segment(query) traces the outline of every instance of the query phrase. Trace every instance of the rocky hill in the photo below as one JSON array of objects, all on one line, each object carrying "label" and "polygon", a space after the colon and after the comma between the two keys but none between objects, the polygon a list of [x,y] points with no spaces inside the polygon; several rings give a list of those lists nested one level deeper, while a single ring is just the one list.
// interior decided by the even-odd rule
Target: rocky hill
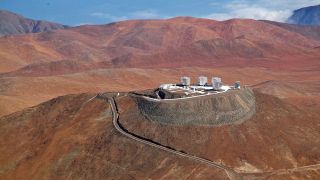
[{"label": "rocky hill", "polygon": [[34,33],[47,31],[59,29],[64,29],[69,27],[67,26],[63,25],[46,21],[36,20],[29,19],[17,14],[4,10],[0,10],[0,36],[7,35],[19,34]]},{"label": "rocky hill", "polygon": [[175,125],[203,125],[207,126],[228,124],[232,123],[241,122],[251,118],[255,112],[255,98],[253,92],[248,88],[244,88],[240,90],[231,90],[227,92],[219,94],[203,96],[185,99],[182,98],[178,99],[162,100],[147,98],[138,94],[132,95],[136,101],[141,113],[149,119],[159,123]]},{"label": "rocky hill", "polygon": [[78,95],[70,95],[56,98],[36,106],[0,119],[0,138],[1,142],[0,151],[0,179],[157,179],[162,178],[167,179],[212,179],[216,178],[221,179],[228,179],[228,175],[224,171],[175,156],[169,153],[164,152],[136,142],[129,139],[117,132],[112,125],[112,114],[109,103],[101,99],[95,98],[96,94],[82,94]]},{"label": "rocky hill", "polygon": [[290,23],[302,25],[320,25],[320,5],[316,5],[316,6],[305,7],[294,11],[292,16],[289,17],[287,21]]},{"label": "rocky hill", "polygon": [[[271,95],[267,95],[255,90],[256,105],[257,109],[256,114],[250,119],[239,124],[237,123],[223,126],[211,127],[213,126],[181,125],[174,125],[159,123],[153,118],[144,116],[139,109],[134,99],[126,98],[122,98],[117,101],[118,107],[120,110],[120,124],[129,131],[141,136],[169,147],[173,147],[178,150],[201,157],[222,163],[237,170],[246,179],[316,179],[320,172],[320,157],[318,152],[320,147],[317,138],[320,134],[316,129],[319,127],[318,118],[316,114],[317,109],[307,110],[307,106],[301,104],[295,106],[282,99],[277,98]],[[228,101],[219,105],[224,106],[228,106]]]},{"label": "rocky hill", "polygon": [[[108,101],[99,98],[94,94],[88,94],[69,95],[56,98],[34,107],[0,118],[0,179],[102,179],[109,178],[132,179],[227,179],[231,178],[224,171],[148,146],[128,138],[119,133],[112,124],[112,110]],[[208,126],[186,125],[181,126],[167,125],[146,118],[140,112],[135,100],[129,96],[122,95],[115,100],[120,114],[120,123],[127,131],[168,147],[222,164],[235,170],[245,179],[265,178],[278,179],[313,179],[319,176],[320,171],[319,138],[319,125],[316,110],[306,111],[305,106],[295,106],[281,99],[255,91],[257,111],[253,117],[241,123],[218,126]],[[104,95],[111,96],[111,92]]]}]

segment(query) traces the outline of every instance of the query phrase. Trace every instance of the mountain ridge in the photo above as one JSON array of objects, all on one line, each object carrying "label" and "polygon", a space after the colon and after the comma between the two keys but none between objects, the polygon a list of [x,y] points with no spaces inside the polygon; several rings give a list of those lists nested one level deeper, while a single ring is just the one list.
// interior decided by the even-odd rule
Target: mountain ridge
[{"label": "mountain ridge", "polygon": [[302,25],[315,25],[319,26],[320,24],[320,5],[314,5],[316,6],[311,6],[298,9],[293,11],[293,14],[288,18],[287,22],[290,23]]},{"label": "mountain ridge", "polygon": [[1,23],[0,30],[0,36],[9,35],[22,34],[31,33],[35,33],[53,30],[69,28],[69,26],[64,25],[47,21],[39,20],[35,20],[27,18],[24,17],[18,14],[10,12],[10,11],[0,9],[0,25]]},{"label": "mountain ridge", "polygon": [[236,59],[251,60],[252,65],[262,61],[255,61],[254,59],[265,59],[270,64],[278,59],[287,56],[292,57],[292,53],[304,57],[317,53],[314,48],[320,46],[319,35],[315,33],[318,29],[299,28],[299,31],[294,31],[287,28],[262,21],[243,19],[233,19],[225,21],[218,21],[188,17],[178,17],[164,20],[133,20],[103,25],[87,25],[37,34],[30,34],[0,38],[0,59],[0,72],[12,72],[31,65],[50,66],[43,64],[58,61],[72,61],[76,64],[86,64],[86,66],[95,67],[99,64],[104,68],[123,67],[159,67],[181,66],[224,65],[227,59],[235,59],[231,62],[237,63]]}]

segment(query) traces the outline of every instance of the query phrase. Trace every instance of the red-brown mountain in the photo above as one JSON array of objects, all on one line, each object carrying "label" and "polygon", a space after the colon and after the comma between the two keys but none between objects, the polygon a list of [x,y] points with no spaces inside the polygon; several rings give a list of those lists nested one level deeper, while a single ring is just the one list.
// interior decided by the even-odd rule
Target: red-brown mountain
[{"label": "red-brown mountain", "polygon": [[19,34],[34,33],[52,30],[59,29],[64,29],[68,27],[68,26],[63,25],[46,21],[36,20],[29,19],[17,14],[4,10],[0,10],[0,36],[4,35]]},{"label": "red-brown mountain", "polygon": [[238,80],[246,84],[255,84],[269,80],[300,81],[308,81],[312,84],[318,81],[320,65],[319,61],[320,53],[319,29],[312,27],[291,25],[280,23],[240,19],[220,21],[187,17],[180,17],[166,20],[145,20],[127,21],[103,25],[77,27],[46,32],[18,35],[12,35],[0,37],[0,96],[0,116],[34,105],[60,95],[83,92],[122,91],[129,91],[157,87],[160,83],[177,82],[180,76],[188,75],[194,79],[201,74],[209,77],[215,75],[222,77],[225,83],[233,83]]},{"label": "red-brown mountain", "polygon": [[[5,72],[16,71],[10,75],[32,75],[37,74],[41,71],[43,75],[60,74],[82,71],[87,69],[121,67],[178,67],[195,66],[199,67],[233,66],[245,66],[282,67],[288,68],[288,61],[293,68],[303,66],[319,68],[318,60],[320,42],[318,38],[307,35],[319,29],[311,29],[301,27],[299,32],[278,25],[267,22],[243,19],[234,19],[226,21],[218,21],[185,17],[180,17],[165,20],[142,20],[126,21],[104,25],[97,25],[83,26],[49,32],[19,36],[8,36],[0,38],[0,71]],[[309,30],[308,34],[304,33]]]},{"label": "red-brown mountain", "polygon": [[282,23],[273,21],[261,20],[264,22],[269,23],[273,25],[275,25],[290,31],[293,32],[300,34],[312,40],[320,40],[320,26],[303,26],[292,24]]}]

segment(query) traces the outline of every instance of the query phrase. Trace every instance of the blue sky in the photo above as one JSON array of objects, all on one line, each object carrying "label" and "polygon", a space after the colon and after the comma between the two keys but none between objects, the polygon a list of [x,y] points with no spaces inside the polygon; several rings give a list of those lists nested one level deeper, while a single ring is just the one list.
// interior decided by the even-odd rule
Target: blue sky
[{"label": "blue sky", "polygon": [[219,20],[224,20],[232,18],[240,18],[263,19],[278,21],[284,21],[291,15],[292,10],[307,6],[320,4],[320,0],[244,0],[156,0],[27,0],[0,0],[0,8],[21,14],[26,17],[51,21],[69,25],[94,24],[101,24],[130,19],[157,19],[168,18],[178,16],[189,16],[214,19]]}]

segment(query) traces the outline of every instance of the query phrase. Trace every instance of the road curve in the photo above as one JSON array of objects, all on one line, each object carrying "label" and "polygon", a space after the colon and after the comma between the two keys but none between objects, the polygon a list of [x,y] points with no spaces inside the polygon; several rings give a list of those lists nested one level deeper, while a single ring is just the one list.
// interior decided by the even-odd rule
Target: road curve
[{"label": "road curve", "polygon": [[174,154],[178,156],[199,162],[208,165],[208,166],[218,168],[224,170],[227,174],[231,180],[242,180],[242,176],[238,173],[232,169],[228,167],[221,164],[216,163],[206,159],[192,155],[187,154],[167,147],[138,137],[138,135],[135,135],[131,133],[128,133],[119,123],[119,115],[117,107],[115,101],[113,97],[111,98],[103,97],[103,99],[107,100],[110,104],[112,109],[113,119],[113,124],[115,128],[118,132],[131,139],[136,141],[150,146],[170,153]]}]

